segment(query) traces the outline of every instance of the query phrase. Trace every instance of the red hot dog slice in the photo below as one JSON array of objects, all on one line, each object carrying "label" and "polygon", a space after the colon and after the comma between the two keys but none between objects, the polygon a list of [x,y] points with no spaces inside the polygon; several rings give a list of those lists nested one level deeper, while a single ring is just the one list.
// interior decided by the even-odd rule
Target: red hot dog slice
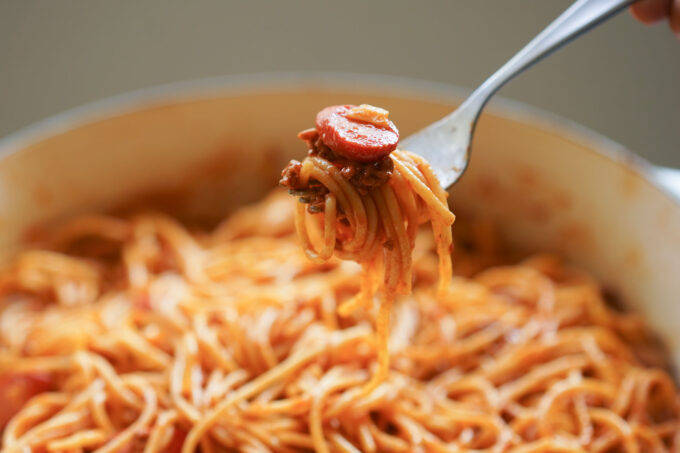
[{"label": "red hot dog slice", "polygon": [[316,127],[319,132],[324,143],[332,150],[345,158],[360,162],[372,162],[380,160],[396,149],[399,139],[399,133],[396,127],[387,117],[388,111],[368,105],[355,106],[350,105],[328,107],[320,111],[316,118]]}]

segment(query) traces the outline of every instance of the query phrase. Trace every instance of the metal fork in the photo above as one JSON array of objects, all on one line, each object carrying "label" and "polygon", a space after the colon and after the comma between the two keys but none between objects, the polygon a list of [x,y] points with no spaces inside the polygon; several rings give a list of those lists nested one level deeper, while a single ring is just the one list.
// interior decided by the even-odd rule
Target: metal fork
[{"label": "metal fork", "polygon": [[423,156],[430,163],[443,188],[447,188],[456,182],[467,168],[470,156],[470,148],[476,124],[482,110],[490,98],[506,83],[515,76],[570,41],[611,17],[634,2],[636,0],[578,0],[573,4],[473,92],[454,112],[403,140],[399,147]]}]

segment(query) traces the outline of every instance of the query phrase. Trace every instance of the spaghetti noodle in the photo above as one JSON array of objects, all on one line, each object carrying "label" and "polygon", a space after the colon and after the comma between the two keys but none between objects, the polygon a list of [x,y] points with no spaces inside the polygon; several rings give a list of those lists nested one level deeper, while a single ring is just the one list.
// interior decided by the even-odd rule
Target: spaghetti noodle
[{"label": "spaghetti noodle", "polygon": [[[294,236],[294,201],[281,192],[232,216],[213,233],[191,233],[172,219],[152,213],[129,218],[79,217],[51,233],[47,248],[22,252],[0,276],[3,294],[0,306],[0,415],[16,404],[18,409],[3,430],[2,452],[44,451],[205,452],[238,451],[252,452],[503,451],[518,452],[641,451],[671,451],[679,446],[678,390],[668,373],[650,365],[648,335],[638,317],[609,309],[596,282],[552,257],[537,257],[509,266],[492,267],[471,276],[461,276],[489,263],[497,253],[475,226],[456,256],[453,278],[446,293],[436,295],[438,267],[433,238],[420,230],[413,261],[414,286],[412,295],[398,299],[394,307],[389,339],[391,366],[383,381],[367,395],[362,394],[377,362],[378,349],[373,338],[374,313],[360,306],[348,316],[339,316],[336,309],[360,290],[359,267],[334,258],[324,263],[312,263],[299,249]],[[11,401],[20,380],[41,382],[43,392]],[[255,218],[278,218],[277,229],[250,221]]]},{"label": "spaghetti noodle", "polygon": [[[310,261],[296,242],[294,214],[300,205],[285,193],[275,192],[261,202],[236,212],[213,231],[191,230],[166,215],[145,213],[124,217],[82,216],[50,231],[42,243],[17,255],[0,273],[0,419],[2,452],[299,452],[556,452],[675,452],[680,448],[680,407],[678,389],[663,365],[658,348],[639,317],[610,308],[595,280],[551,256],[538,256],[510,264],[485,224],[459,225],[452,279],[440,280],[448,265],[441,238],[415,226],[427,217],[438,222],[431,206],[414,189],[401,236],[382,230],[369,241],[369,226],[362,241],[383,249],[383,265],[369,268],[395,282],[408,273],[400,251],[399,237],[406,238],[412,284],[384,283],[395,293],[411,293],[395,299],[388,339],[390,366],[374,388],[366,390],[376,375],[381,349],[373,335],[378,314],[368,305],[361,266],[332,255],[327,261]],[[347,209],[350,198],[328,201],[322,189],[324,212],[307,220],[312,249],[325,258],[325,216],[348,217],[337,226],[333,254],[356,258],[361,248],[348,247],[359,230],[359,208]],[[380,218],[379,203],[405,202],[399,184],[409,184],[404,167],[424,182],[428,173],[412,155],[397,152],[391,160],[389,193],[368,191],[375,208],[365,219]],[[307,210],[318,201],[310,191]],[[349,300],[351,310],[337,312]],[[382,179],[383,166],[372,175]]]}]

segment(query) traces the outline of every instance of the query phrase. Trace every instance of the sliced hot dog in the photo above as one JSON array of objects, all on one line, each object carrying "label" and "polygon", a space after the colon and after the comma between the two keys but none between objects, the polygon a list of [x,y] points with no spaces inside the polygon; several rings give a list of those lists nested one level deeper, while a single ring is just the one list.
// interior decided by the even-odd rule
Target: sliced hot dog
[{"label": "sliced hot dog", "polygon": [[361,162],[372,162],[380,160],[396,149],[399,139],[399,133],[396,127],[387,117],[387,111],[367,105],[358,106],[348,105],[328,107],[320,111],[316,118],[316,127],[324,143],[336,153],[350,160]]}]

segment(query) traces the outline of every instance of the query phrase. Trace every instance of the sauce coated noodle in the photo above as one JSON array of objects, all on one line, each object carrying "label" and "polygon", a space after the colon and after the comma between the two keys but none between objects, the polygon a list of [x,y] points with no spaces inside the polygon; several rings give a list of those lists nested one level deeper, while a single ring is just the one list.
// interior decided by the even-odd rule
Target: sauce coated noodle
[{"label": "sauce coated noodle", "polygon": [[[642,360],[649,340],[641,319],[609,309],[596,282],[553,257],[537,256],[512,265],[490,266],[495,250],[483,228],[472,228],[454,262],[454,279],[438,292],[439,267],[432,235],[420,230],[413,257],[414,290],[393,305],[389,340],[390,368],[374,389],[364,392],[378,368],[379,347],[374,336],[375,311],[361,305],[341,316],[337,308],[360,292],[360,267],[333,257],[319,264],[308,260],[295,240],[293,214],[296,201],[278,192],[260,203],[236,213],[213,232],[193,232],[162,214],[147,214],[125,218],[82,216],[51,232],[46,246],[21,253],[0,275],[2,298],[0,305],[0,398],[6,411],[17,382],[38,382],[42,385],[24,385],[24,399],[3,430],[2,451],[195,452],[298,452],[457,451],[516,452],[662,452],[680,448],[677,388],[667,372]],[[253,222],[266,217],[274,222]]]}]

